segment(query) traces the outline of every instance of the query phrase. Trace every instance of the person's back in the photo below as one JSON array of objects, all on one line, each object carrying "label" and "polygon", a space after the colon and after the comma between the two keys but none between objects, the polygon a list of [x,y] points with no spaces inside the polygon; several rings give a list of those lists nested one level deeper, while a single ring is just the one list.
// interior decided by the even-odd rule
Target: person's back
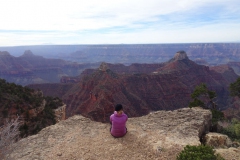
[{"label": "person's back", "polygon": [[126,124],[127,119],[128,121],[128,116],[124,113],[123,113],[122,109],[122,105],[118,104],[118,106],[117,104],[115,108],[114,115],[113,113],[110,117],[110,121],[112,125],[111,128],[111,132],[112,136],[117,137],[121,137],[125,135],[127,131]]}]

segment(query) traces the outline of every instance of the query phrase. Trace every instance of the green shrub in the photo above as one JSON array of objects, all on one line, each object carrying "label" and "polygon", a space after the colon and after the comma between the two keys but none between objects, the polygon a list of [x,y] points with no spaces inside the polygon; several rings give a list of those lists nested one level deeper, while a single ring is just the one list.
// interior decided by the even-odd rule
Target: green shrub
[{"label": "green shrub", "polygon": [[195,98],[194,100],[189,103],[189,106],[190,108],[200,106],[200,107],[204,107],[204,103],[200,100]]},{"label": "green shrub", "polygon": [[189,145],[185,146],[183,151],[181,151],[177,157],[177,160],[224,160],[220,155],[216,155],[213,153],[215,153],[212,147],[206,145],[192,146]]},{"label": "green shrub", "polygon": [[233,118],[230,125],[226,128],[223,129],[222,133],[227,135],[233,140],[235,140],[240,141],[240,121],[236,120],[238,119]]}]

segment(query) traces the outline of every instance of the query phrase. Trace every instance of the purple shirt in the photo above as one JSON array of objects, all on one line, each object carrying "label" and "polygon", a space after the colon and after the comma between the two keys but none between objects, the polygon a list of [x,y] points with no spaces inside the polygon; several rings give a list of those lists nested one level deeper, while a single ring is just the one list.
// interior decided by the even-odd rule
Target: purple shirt
[{"label": "purple shirt", "polygon": [[126,121],[128,120],[128,116],[124,113],[123,113],[120,115],[118,115],[116,111],[113,112],[115,113],[110,116],[110,120],[112,124],[111,130],[111,134],[115,137],[121,137],[125,135],[126,133]]}]

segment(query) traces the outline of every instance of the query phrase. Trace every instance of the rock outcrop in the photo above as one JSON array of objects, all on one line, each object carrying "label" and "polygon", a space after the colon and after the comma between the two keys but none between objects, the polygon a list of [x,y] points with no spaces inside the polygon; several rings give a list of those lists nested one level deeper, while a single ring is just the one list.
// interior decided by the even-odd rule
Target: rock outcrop
[{"label": "rock outcrop", "polygon": [[230,62],[226,65],[228,65],[233,68],[237,75],[238,74],[240,77],[240,62]]},{"label": "rock outcrop", "polygon": [[239,160],[240,158],[240,147],[237,148],[231,147],[227,149],[222,148],[216,149],[215,148],[216,154],[220,154],[224,159],[225,157],[225,160]]},{"label": "rock outcrop", "polygon": [[6,159],[16,159],[20,160],[31,159],[37,159],[46,160],[50,159],[54,160],[79,159],[96,159],[100,160],[113,159],[131,159],[135,160],[139,159],[153,160],[151,159],[175,160],[177,154],[182,150],[185,145],[200,145],[200,139],[204,133],[208,132],[211,121],[211,111],[198,108],[184,108],[179,110],[169,111],[161,111],[153,112],[145,116],[136,118],[129,118],[127,124],[128,132],[123,138],[115,138],[111,136],[109,132],[110,124],[91,121],[90,119],[77,115],[49,127],[45,128],[36,135],[25,138],[16,143],[13,147],[14,148],[7,157]]},{"label": "rock outcrop", "polygon": [[185,51],[178,51],[175,55],[173,59],[171,60],[173,61],[177,61],[181,60],[188,59],[188,57]]},{"label": "rock outcrop", "polygon": [[205,144],[206,144],[215,148],[228,148],[232,146],[232,142],[230,138],[226,135],[218,133],[217,133],[211,132],[213,133],[209,133],[204,136],[204,138]]},{"label": "rock outcrop", "polygon": [[[53,110],[55,117],[56,122],[60,122],[61,120],[65,120],[66,118],[66,104],[65,104],[61,106],[59,106],[55,109],[53,109]],[[42,106],[32,109],[31,109],[27,112],[33,117],[37,117],[44,109],[46,104],[45,99],[44,102]]]},{"label": "rock outcrop", "polygon": [[210,132],[203,137],[203,141],[205,145],[208,145],[214,148],[216,154],[220,154],[221,156],[227,160],[236,160],[240,159],[240,150],[239,143],[237,142],[232,142],[230,138],[226,135],[218,133]]},{"label": "rock outcrop", "polygon": [[66,118],[66,106],[64,103],[64,105],[59,107],[56,109],[54,109],[55,118],[56,122],[60,122],[61,120],[65,120]]}]

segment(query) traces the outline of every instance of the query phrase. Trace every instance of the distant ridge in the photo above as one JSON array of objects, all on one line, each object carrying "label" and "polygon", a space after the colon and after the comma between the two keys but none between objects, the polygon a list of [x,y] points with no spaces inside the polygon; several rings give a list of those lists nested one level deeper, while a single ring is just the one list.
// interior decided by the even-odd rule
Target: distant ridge
[{"label": "distant ridge", "polygon": [[5,51],[3,51],[1,52],[0,50],[0,56],[11,56],[9,52]]},{"label": "distant ridge", "polygon": [[0,50],[8,51],[10,53],[15,56],[20,56],[26,50],[31,50],[35,55],[39,55],[48,58],[58,58],[66,60],[75,61],[82,63],[93,63],[97,62],[120,63],[126,64],[137,63],[154,63],[165,62],[174,56],[174,53],[179,50],[183,50],[188,53],[188,57],[192,60],[198,59],[202,59],[209,63],[210,65],[225,64],[231,61],[240,61],[240,43],[179,43],[177,44],[114,44],[108,45],[106,44],[98,45],[43,45],[27,46],[5,47],[0,47]]},{"label": "distant ridge", "polygon": [[80,64],[59,59],[53,58],[49,59],[42,56],[36,55],[30,50],[26,50],[21,56],[17,57],[12,56],[9,52],[5,51],[1,52],[0,50],[0,78],[7,80],[9,82],[13,82],[17,84],[24,85],[32,84],[37,83],[56,83],[60,82],[61,78],[64,76],[78,76],[84,69],[88,68],[92,68],[95,64]]}]

